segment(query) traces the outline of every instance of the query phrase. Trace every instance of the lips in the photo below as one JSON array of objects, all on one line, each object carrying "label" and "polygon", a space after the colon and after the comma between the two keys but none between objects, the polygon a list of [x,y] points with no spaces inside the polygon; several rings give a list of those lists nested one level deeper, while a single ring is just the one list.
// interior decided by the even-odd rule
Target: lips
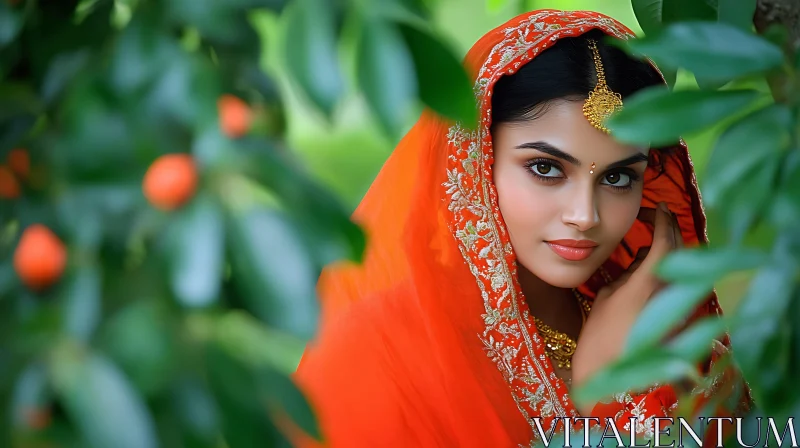
[{"label": "lips", "polygon": [[560,240],[554,240],[546,242],[553,252],[565,259],[569,261],[579,261],[587,259],[592,253],[598,244],[590,240],[579,240],[564,239]]}]

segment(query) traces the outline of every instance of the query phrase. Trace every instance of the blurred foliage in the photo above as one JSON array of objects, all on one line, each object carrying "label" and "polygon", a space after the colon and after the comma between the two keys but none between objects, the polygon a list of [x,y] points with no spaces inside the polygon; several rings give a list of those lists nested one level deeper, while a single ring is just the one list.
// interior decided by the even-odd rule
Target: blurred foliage
[{"label": "blurred foliage", "polygon": [[[288,446],[284,430],[294,426],[321,438],[312,411],[289,377],[317,324],[316,280],[323,265],[339,260],[361,260],[366,236],[349,218],[351,208],[310,175],[287,139],[286,92],[262,62],[274,50],[301,97],[330,122],[351,85],[363,93],[384,134],[396,139],[424,104],[462,122],[474,119],[474,100],[457,52],[430,25],[430,1],[412,0],[378,2],[310,0],[1,0],[0,5],[0,397],[0,446],[223,447]],[[263,24],[281,22],[278,47],[265,44]],[[344,69],[349,54],[356,70]]]},{"label": "blurred foliage", "polygon": [[[721,132],[710,155],[701,188],[707,212],[717,218],[716,238],[710,247],[681,250],[664,259],[658,273],[671,284],[648,304],[630,334],[624,356],[575,394],[582,400],[591,400],[632,387],[688,379],[704,385],[712,378],[697,378],[692,365],[710,355],[712,339],[728,330],[734,349],[723,358],[738,367],[750,387],[756,406],[751,415],[776,417],[780,427],[800,410],[800,388],[795,383],[800,361],[800,232],[796,226],[800,213],[800,49],[793,47],[783,26],[778,24],[759,35],[752,26],[756,0],[721,0],[717,2],[688,2],[681,0],[631,0],[646,36],[619,44],[634,56],[650,58],[667,70],[692,72],[700,88],[680,89],[653,88],[636,94],[609,123],[613,136],[630,143],[672,144],[682,135],[718,126]],[[737,276],[743,295],[741,304],[724,318],[714,317],[698,322],[673,339],[665,339],[721,280]],[[743,392],[741,386],[712,398],[732,410]],[[743,440],[756,440],[766,429],[746,425]],[[682,410],[684,416],[708,415],[710,409]]]}]

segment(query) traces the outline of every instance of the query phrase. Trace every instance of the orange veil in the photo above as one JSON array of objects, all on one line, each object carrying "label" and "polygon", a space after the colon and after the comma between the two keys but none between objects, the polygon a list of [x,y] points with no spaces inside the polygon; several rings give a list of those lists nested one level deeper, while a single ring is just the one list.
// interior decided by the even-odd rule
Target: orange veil
[{"label": "orange veil", "polygon": [[[621,39],[634,34],[616,20],[597,13],[542,10],[521,15],[483,36],[470,51],[465,61],[475,80],[475,93],[480,102],[481,120],[477,130],[465,129],[426,112],[393,152],[353,216],[365,228],[370,242],[363,265],[341,264],[327,268],[321,277],[322,319],[319,337],[310,345],[295,378],[318,414],[327,445],[337,447],[408,447],[412,446],[507,447],[526,446],[537,438],[531,417],[539,417],[546,432],[557,416],[578,416],[565,384],[554,372],[528,311],[515,273],[515,255],[497,205],[497,194],[492,182],[491,91],[499,77],[513,73],[561,37],[576,36],[596,28]],[[705,219],[688,151],[683,146],[663,156],[663,172],[647,169],[642,206],[653,207],[661,200],[676,214],[687,246],[706,242]],[[596,409],[596,417],[665,416],[676,399],[669,386],[665,386]],[[652,242],[651,229],[637,221],[624,240],[633,253]],[[621,245],[604,266],[614,278],[634,259]],[[590,300],[606,282],[596,275],[580,288]],[[697,310],[697,316],[722,312],[713,296]]]}]

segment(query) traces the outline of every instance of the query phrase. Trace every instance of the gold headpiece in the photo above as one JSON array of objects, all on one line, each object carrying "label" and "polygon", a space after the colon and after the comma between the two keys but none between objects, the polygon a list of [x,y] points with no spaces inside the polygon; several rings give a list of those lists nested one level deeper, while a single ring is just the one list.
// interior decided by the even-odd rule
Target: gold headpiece
[{"label": "gold headpiece", "polygon": [[599,130],[608,134],[610,132],[604,125],[604,121],[613,113],[622,108],[623,105],[621,95],[610,90],[606,82],[601,58],[595,40],[589,40],[589,46],[592,51],[597,75],[597,83],[593,91],[589,93],[589,97],[584,101],[583,112],[591,124]]}]

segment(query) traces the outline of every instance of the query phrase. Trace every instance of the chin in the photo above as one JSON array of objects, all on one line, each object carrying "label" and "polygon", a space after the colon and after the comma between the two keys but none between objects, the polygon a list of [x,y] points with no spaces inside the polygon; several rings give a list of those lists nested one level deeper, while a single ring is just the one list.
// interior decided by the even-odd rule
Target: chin
[{"label": "chin", "polygon": [[543,281],[555,287],[569,289],[575,288],[586,282],[592,275],[595,271],[596,267],[587,265],[570,267],[553,265],[549,266],[541,266],[541,269],[530,272]]}]

